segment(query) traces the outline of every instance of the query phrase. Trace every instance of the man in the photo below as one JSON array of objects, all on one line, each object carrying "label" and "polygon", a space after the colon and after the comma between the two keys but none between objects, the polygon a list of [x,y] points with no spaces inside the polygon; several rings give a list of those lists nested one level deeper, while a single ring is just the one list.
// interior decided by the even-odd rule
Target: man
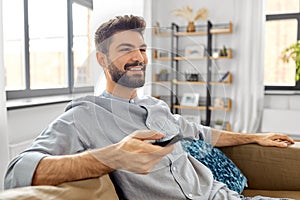
[{"label": "man", "polygon": [[96,55],[99,63],[103,68],[107,81],[106,91],[100,97],[90,96],[76,100],[69,104],[65,113],[58,118],[33,142],[32,146],[20,154],[10,163],[5,180],[5,187],[10,188],[31,185],[56,185],[65,182],[102,176],[109,173],[112,180],[121,199],[241,199],[236,192],[230,190],[222,183],[215,181],[210,171],[202,164],[184,152],[179,143],[174,144],[164,147],[150,143],[161,138],[181,134],[190,138],[204,140],[216,146],[226,146],[251,143],[256,143],[266,146],[287,147],[286,141],[294,143],[292,139],[284,135],[272,133],[268,134],[243,134],[224,131],[218,131],[198,124],[186,122],[181,116],[171,114],[167,104],[152,97],[137,97],[137,88],[143,86],[145,81],[145,69],[148,62],[146,51],[147,47],[143,38],[143,32],[145,28],[145,22],[142,18],[134,16],[124,16],[115,18],[101,25],[96,32],[95,39],[97,51]]}]

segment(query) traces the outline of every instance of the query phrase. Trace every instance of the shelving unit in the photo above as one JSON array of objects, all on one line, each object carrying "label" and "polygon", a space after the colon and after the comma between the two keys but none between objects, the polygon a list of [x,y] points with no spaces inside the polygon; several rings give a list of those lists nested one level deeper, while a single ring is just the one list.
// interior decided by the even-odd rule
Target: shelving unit
[{"label": "shelving unit", "polygon": [[[212,60],[227,59],[232,59],[232,49],[227,49],[227,55],[214,57],[212,54],[212,43],[213,35],[222,34],[228,34],[232,33],[232,28],[233,26],[231,22],[229,24],[213,25],[209,20],[205,26],[206,30],[202,30],[194,32],[187,32],[181,31],[183,27],[180,27],[174,23],[172,23],[171,44],[171,49],[173,50],[171,56],[171,64],[173,71],[178,72],[181,61],[187,61],[191,62],[199,60],[206,60],[207,62],[206,70],[207,72],[205,81],[180,81],[178,77],[178,73],[173,74],[171,84],[171,111],[174,113],[179,113],[179,110],[185,109],[198,110],[205,111],[205,116],[206,118],[203,122],[204,125],[211,126],[211,111],[230,111],[232,106],[232,102],[229,98],[226,103],[227,107],[214,107],[212,104],[211,89],[213,85],[225,84],[228,85],[232,83],[232,74],[230,73],[225,81],[218,81],[212,80]],[[204,85],[206,88],[206,102],[205,106],[184,106],[180,104],[176,95],[179,94],[179,85]],[[206,52],[207,51],[205,56],[196,56],[191,57],[179,55],[179,38],[188,36],[207,36]],[[230,127],[230,123],[226,128]],[[203,25],[201,28],[204,29]]]},{"label": "shelving unit", "polygon": [[[214,36],[220,34],[228,34],[232,33],[233,27],[233,23],[212,24],[209,20],[206,25],[196,26],[196,32],[186,32],[186,27],[172,23],[171,27],[165,28],[169,32],[153,32],[156,37],[171,38],[171,47],[167,48],[169,53],[167,54],[159,48],[153,50],[153,60],[163,63],[170,63],[171,69],[170,76],[168,81],[162,81],[158,80],[158,74],[153,74],[153,83],[161,87],[162,86],[169,88],[170,94],[170,99],[169,103],[170,109],[173,113],[178,113],[184,110],[190,110],[201,111],[201,113],[205,112],[205,120],[202,120],[202,124],[209,126],[213,125],[214,121],[211,125],[211,116],[212,112],[226,112],[232,110],[232,102],[230,98],[225,98],[226,106],[222,107],[215,107],[212,102],[211,91],[212,87],[218,87],[232,84],[232,73],[229,73],[225,80],[218,81],[213,78],[215,75],[212,71],[212,61],[223,60],[228,60],[233,58],[232,49],[228,47],[226,56],[214,55],[212,52],[217,50],[212,48],[212,41]],[[207,42],[205,46],[206,56],[187,56],[183,52],[179,53],[179,49],[182,44],[178,41],[186,37],[190,37],[201,38],[206,37]],[[180,105],[180,97],[179,93],[181,87],[198,87],[206,88],[206,92],[202,95],[202,99],[205,99],[205,106],[202,102],[201,106],[188,106]],[[206,80],[191,81],[180,78],[178,74],[182,62],[190,63],[195,62],[206,62],[206,67],[203,68],[206,72],[205,76],[201,71],[201,77]],[[226,130],[230,130],[231,126],[229,122],[224,122],[223,126]],[[222,76],[219,73],[218,76]]]}]

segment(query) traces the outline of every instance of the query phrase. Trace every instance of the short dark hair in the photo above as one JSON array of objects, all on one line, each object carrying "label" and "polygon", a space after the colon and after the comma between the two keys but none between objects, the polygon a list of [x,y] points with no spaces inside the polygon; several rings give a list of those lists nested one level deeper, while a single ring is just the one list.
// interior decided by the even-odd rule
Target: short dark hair
[{"label": "short dark hair", "polygon": [[111,40],[110,38],[116,33],[123,31],[130,30],[138,32],[139,32],[142,36],[146,26],[146,22],[145,21],[142,17],[130,15],[126,15],[122,16],[117,16],[109,21],[102,24],[96,31],[94,41],[95,39],[95,44],[96,50],[101,52],[106,53],[108,52],[108,48]]}]

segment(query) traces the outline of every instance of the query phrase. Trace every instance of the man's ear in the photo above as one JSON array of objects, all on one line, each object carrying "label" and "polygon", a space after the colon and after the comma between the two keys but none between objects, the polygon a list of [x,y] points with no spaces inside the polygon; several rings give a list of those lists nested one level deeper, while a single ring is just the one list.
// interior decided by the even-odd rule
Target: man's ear
[{"label": "man's ear", "polygon": [[106,54],[105,54],[102,52],[96,52],[96,57],[99,64],[104,68],[107,66],[107,59]]}]

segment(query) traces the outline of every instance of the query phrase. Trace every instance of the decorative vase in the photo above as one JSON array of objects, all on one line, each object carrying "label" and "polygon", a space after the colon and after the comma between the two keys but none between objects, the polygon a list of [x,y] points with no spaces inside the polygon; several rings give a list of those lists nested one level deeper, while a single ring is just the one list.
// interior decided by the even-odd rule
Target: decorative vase
[{"label": "decorative vase", "polygon": [[188,32],[195,32],[195,25],[193,21],[189,21],[191,22],[188,22],[187,31]]}]

